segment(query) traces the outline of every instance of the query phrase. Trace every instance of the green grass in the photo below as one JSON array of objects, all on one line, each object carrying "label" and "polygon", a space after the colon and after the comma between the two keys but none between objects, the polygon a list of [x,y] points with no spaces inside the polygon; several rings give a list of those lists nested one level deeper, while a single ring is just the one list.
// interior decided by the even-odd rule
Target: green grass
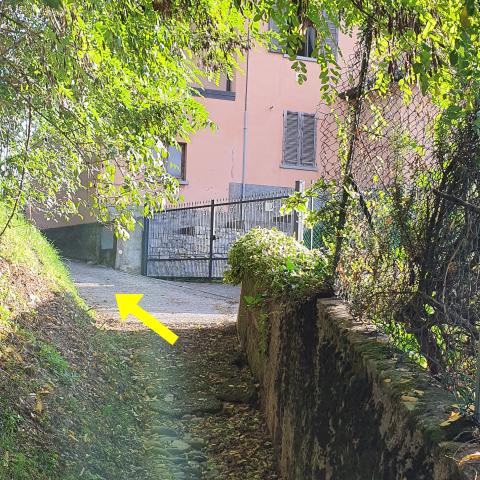
[{"label": "green grass", "polygon": [[45,362],[47,366],[53,373],[62,378],[66,378],[69,373],[69,367],[68,363],[56,349],[52,346],[46,343],[42,342],[40,344],[39,357]]},{"label": "green grass", "polygon": [[[34,318],[36,314],[34,304],[42,304],[41,292],[48,294],[57,293],[71,296],[82,310],[85,306],[77,294],[73,283],[57,252],[38,230],[21,216],[15,216],[10,227],[0,239],[0,264],[0,358],[10,383],[4,391],[0,391],[0,480],[45,480],[59,477],[55,475],[58,454],[50,447],[37,445],[31,434],[32,422],[21,409],[17,411],[16,397],[25,398],[48,380],[44,373],[32,376],[24,374],[29,363],[37,368],[42,367],[48,376],[63,384],[72,377],[68,363],[54,346],[38,338],[34,330],[29,328],[28,322],[19,323],[20,315],[29,315]],[[4,206],[0,203],[0,228],[7,222],[8,214]],[[41,415],[37,422],[42,422]]]},{"label": "green grass", "polygon": [[[44,238],[39,230],[21,216],[16,215],[13,220],[10,227],[0,239],[0,257],[6,260],[10,265],[28,268],[29,272],[45,280],[53,291],[67,292],[74,296],[79,303],[84,304],[77,293],[74,285],[68,271],[54,247]],[[0,226],[4,225],[8,216],[3,205],[0,204]],[[0,290],[4,289],[5,285],[1,284]]]},{"label": "green grass", "polygon": [[30,480],[34,479],[43,480],[51,479],[57,464],[57,454],[40,446],[27,445],[24,443],[19,444],[19,431],[22,427],[23,420],[21,416],[10,407],[3,398],[0,402],[0,480]]}]

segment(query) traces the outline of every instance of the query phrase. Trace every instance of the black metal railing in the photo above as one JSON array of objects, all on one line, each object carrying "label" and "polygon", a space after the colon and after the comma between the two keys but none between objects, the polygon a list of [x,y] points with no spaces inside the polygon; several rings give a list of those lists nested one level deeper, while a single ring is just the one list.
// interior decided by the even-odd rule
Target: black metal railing
[{"label": "black metal railing", "polygon": [[226,266],[228,253],[231,246],[238,238],[254,227],[276,228],[289,235],[295,235],[299,224],[294,213],[282,213],[281,208],[283,201],[288,194],[264,197],[253,197],[235,200],[220,199],[194,204],[184,204],[170,208],[156,214],[151,218],[146,218],[144,222],[143,271],[144,275],[161,278],[187,278],[210,279],[222,278]]}]

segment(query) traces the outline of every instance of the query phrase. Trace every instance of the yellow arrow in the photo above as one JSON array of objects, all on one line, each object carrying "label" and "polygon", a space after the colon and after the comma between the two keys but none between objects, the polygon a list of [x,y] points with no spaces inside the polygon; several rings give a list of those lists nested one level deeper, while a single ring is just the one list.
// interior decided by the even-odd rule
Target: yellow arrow
[{"label": "yellow arrow", "polygon": [[115,294],[121,319],[123,322],[131,314],[137,318],[149,328],[159,335],[172,345],[176,342],[179,337],[153,316],[138,305],[138,302],[143,298],[144,294]]}]

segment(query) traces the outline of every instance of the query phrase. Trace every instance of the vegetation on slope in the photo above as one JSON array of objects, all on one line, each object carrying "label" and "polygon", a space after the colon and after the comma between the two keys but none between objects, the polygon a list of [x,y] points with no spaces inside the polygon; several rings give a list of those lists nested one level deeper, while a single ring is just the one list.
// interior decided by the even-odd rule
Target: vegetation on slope
[{"label": "vegetation on slope", "polygon": [[[125,472],[135,464],[135,453],[138,449],[131,429],[139,424],[135,413],[120,407],[122,399],[131,395],[124,386],[131,385],[131,378],[126,381],[129,354],[122,339],[95,328],[94,319],[76,292],[67,270],[54,250],[37,229],[19,217],[15,217],[11,227],[1,239],[0,250],[0,480],[72,478],[101,479],[107,473],[111,479],[120,471]],[[7,213],[0,207],[0,223],[4,225]]]}]

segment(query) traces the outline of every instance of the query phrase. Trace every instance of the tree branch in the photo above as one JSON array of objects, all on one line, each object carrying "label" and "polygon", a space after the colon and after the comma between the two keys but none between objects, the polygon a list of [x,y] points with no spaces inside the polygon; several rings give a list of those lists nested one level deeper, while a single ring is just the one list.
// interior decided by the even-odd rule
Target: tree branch
[{"label": "tree branch", "polygon": [[12,210],[9,217],[0,234],[0,238],[4,235],[15,215],[17,210],[21,195],[22,195],[25,176],[26,170],[26,163],[28,155],[30,144],[31,137],[32,117],[32,113],[31,102],[29,101],[28,115],[27,132],[24,149],[24,157],[23,161],[21,177],[19,187],[19,191],[14,203]]},{"label": "tree branch", "polygon": [[478,214],[480,214],[480,207],[479,207],[459,198],[451,194],[446,193],[442,192],[435,188],[432,188],[433,193],[447,200],[452,201],[452,202],[465,207]]}]

